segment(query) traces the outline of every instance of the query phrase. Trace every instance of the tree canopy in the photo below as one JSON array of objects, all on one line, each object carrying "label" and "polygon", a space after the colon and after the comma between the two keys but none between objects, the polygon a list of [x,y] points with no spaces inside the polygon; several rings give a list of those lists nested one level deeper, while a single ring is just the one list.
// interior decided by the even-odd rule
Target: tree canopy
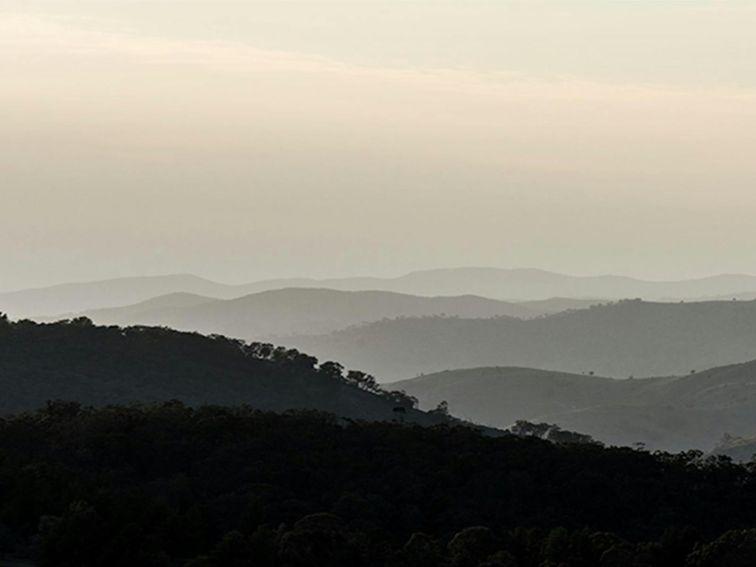
[{"label": "tree canopy", "polygon": [[655,454],[624,448],[607,449],[593,444],[555,444],[531,437],[488,437],[471,428],[459,426],[424,427],[383,422],[347,422],[325,414],[309,412],[270,414],[246,408],[188,407],[176,401],[150,406],[91,408],[58,401],[37,412],[6,418],[0,422],[0,552],[10,557],[32,557],[44,566],[145,565],[226,566],[230,565],[291,566],[518,566],[522,567],[647,565],[653,567],[739,565],[734,558],[751,556],[756,536],[748,529],[756,523],[756,470],[722,459],[703,460],[700,453]]}]

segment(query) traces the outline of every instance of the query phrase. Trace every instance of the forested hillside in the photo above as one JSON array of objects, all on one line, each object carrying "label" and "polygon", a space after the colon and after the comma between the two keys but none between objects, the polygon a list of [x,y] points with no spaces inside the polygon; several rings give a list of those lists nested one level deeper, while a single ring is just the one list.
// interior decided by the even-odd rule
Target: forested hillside
[{"label": "forested hillside", "polygon": [[39,324],[27,321],[12,323],[0,316],[0,414],[7,414],[41,407],[49,400],[65,400],[96,405],[175,400],[191,404],[248,404],[255,408],[277,411],[304,408],[331,412],[339,416],[369,419],[404,419],[432,423],[441,419],[412,409],[413,400],[397,392],[386,392],[377,387],[373,378],[360,372],[345,372],[339,364],[330,362],[319,364],[317,359],[297,351],[260,343],[248,343],[219,336],[208,337],[159,328],[139,327],[124,328],[94,326],[87,318],[53,324]]},{"label": "forested hillside", "polygon": [[633,300],[568,312],[531,320],[495,319],[416,318],[380,322],[320,337],[293,337],[285,342],[320,357],[339,360],[348,366],[360,368],[385,380],[397,380],[438,371],[486,366],[518,366],[576,373],[590,373],[617,378],[680,375],[713,367],[756,359],[756,302],[727,301],[691,303],[653,303]]},{"label": "forested hillside", "polygon": [[262,567],[541,567],[555,565],[567,567],[731,567],[748,565],[756,545],[756,516],[756,477],[752,469],[720,460],[702,461],[699,453],[654,455],[629,449],[605,449],[592,445],[560,445],[514,437],[490,438],[464,427],[425,428],[398,424],[343,423],[319,414],[268,415],[241,408],[188,408],[174,402],[146,408],[110,408],[94,411],[71,404],[53,404],[38,413],[0,420],[0,552],[8,558],[35,560],[43,567],[169,567],[228,567],[250,565]]}]

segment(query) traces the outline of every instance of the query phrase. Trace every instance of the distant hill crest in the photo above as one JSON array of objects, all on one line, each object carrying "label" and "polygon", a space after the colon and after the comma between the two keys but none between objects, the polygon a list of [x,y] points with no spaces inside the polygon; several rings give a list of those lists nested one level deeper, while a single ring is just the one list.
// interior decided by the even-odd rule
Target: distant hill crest
[{"label": "distant hill crest", "polygon": [[129,305],[174,292],[187,292],[218,299],[230,299],[264,291],[283,288],[326,288],[345,291],[388,291],[419,296],[450,296],[473,295],[513,302],[544,300],[556,297],[575,299],[606,300],[639,297],[649,300],[671,300],[713,298],[753,297],[756,293],[756,275],[726,274],[694,279],[674,281],[651,281],[616,275],[575,276],[531,268],[502,268],[470,267],[466,268],[443,268],[411,272],[395,278],[360,277],[320,279],[310,278],[281,278],[236,285],[223,284],[189,274],[122,278],[91,282],[72,283],[0,294],[0,308],[16,317],[45,316]]},{"label": "distant hill crest", "polygon": [[[390,387],[403,390],[420,400],[421,408],[431,408],[445,400],[454,414],[493,427],[506,428],[518,420],[543,421],[591,435],[596,439],[610,444],[631,445],[641,444],[649,449],[680,450],[695,448],[707,451],[717,446],[720,452],[748,460],[756,449],[756,360],[746,363],[723,366],[684,376],[618,380],[596,376],[512,367],[490,367],[441,372],[391,384]],[[719,441],[728,434],[727,442]],[[735,439],[732,435],[751,439]]]},{"label": "distant hill crest", "polygon": [[441,319],[413,318],[372,323],[356,329],[315,337],[291,337],[284,342],[322,357],[338,359],[388,380],[445,370],[485,366],[519,366],[577,373],[592,373],[619,378],[687,374],[692,371],[756,359],[756,301],[732,301],[669,303],[627,300],[528,320],[508,319]]}]

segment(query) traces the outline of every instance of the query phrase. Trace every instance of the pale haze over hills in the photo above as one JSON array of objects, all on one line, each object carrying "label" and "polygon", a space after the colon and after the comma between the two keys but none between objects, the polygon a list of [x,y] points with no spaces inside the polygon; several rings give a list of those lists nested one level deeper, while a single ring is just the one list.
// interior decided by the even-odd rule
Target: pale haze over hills
[{"label": "pale haze over hills", "polygon": [[495,567],[735,567],[756,565],[756,462],[738,465],[756,446],[756,0],[0,0],[0,564],[48,567]]},{"label": "pale haze over hills", "polygon": [[436,297],[421,297],[381,291],[339,291],[323,289],[289,288],[258,293],[231,300],[214,300],[195,295],[173,294],[128,307],[96,310],[83,313],[96,323],[103,324],[132,325],[137,324],[168,326],[177,329],[219,334],[251,340],[269,339],[294,334],[321,334],[343,329],[357,324],[395,318],[440,315],[474,318],[489,317],[530,317],[542,314],[525,306],[474,296]]},{"label": "pale haze over hills", "polygon": [[679,279],[714,273],[754,272],[753,237],[756,121],[755,8],[751,2],[558,0],[462,1],[338,0],[334,1],[114,0],[0,1],[0,76],[7,78],[0,93],[1,131],[2,206],[0,291],[136,274],[199,273],[227,281],[251,281],[283,275],[389,275],[436,266],[476,265],[537,266],[559,272],[629,274],[652,279]]},{"label": "pale haze over hills", "polygon": [[[162,0],[152,2],[60,0],[49,2],[0,0],[0,73],[7,78],[1,90],[0,145],[2,196],[0,310],[14,319],[88,316],[107,324],[160,325],[245,338],[270,338],[392,381],[443,370],[506,365],[611,377],[676,375],[756,359],[756,275],[753,248],[756,106],[756,74],[749,54],[756,53],[756,9],[745,2],[514,2],[345,1],[261,2]],[[644,301],[596,305],[637,298]]]},{"label": "pale haze over hills", "polygon": [[[77,313],[93,309],[127,306],[168,294],[182,292],[214,298],[231,299],[258,292],[297,287],[357,291],[376,290],[423,296],[446,296],[473,295],[506,301],[552,301],[527,306],[537,314],[550,313],[569,308],[580,308],[606,300],[640,297],[649,300],[671,301],[724,296],[728,298],[756,292],[756,276],[742,275],[721,275],[692,280],[670,281],[650,281],[618,276],[574,276],[534,269],[452,268],[412,272],[395,278],[366,277],[321,279],[307,278],[269,280],[236,285],[224,284],[190,275],[183,275],[125,278],[94,282],[65,284],[46,288],[23,290],[0,294],[0,309],[15,317],[48,316]],[[581,301],[559,301],[552,298],[562,298]]]}]

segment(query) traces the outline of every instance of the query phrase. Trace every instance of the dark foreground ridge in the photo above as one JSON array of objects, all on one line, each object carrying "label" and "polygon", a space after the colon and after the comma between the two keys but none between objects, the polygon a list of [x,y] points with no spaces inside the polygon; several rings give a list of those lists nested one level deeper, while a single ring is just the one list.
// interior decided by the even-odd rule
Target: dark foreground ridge
[{"label": "dark foreground ridge", "polygon": [[262,343],[248,343],[219,336],[205,336],[156,327],[97,327],[85,318],[51,324],[40,324],[29,321],[10,322],[0,314],[0,415],[41,408],[49,400],[66,400],[94,406],[175,400],[194,406],[206,404],[228,405],[245,404],[263,410],[314,409],[353,419],[413,421],[427,425],[449,420],[444,414],[421,412],[413,408],[415,400],[399,392],[385,391],[378,386],[373,377],[357,371],[346,372],[339,364],[331,362],[319,364],[317,359],[295,350]]},{"label": "dark foreground ridge", "polygon": [[89,409],[61,401],[37,412],[0,420],[0,552],[14,561],[32,560],[43,566],[167,566],[355,567],[362,566],[433,567],[491,567],[610,566],[689,567],[750,565],[756,549],[756,532],[743,529],[756,524],[756,471],[724,459],[701,461],[700,454],[652,454],[625,448],[606,449],[592,444],[560,445],[512,436],[492,438],[464,426],[425,427],[388,423],[346,422],[318,413],[271,414],[244,408],[189,408],[176,402],[144,407]]}]

